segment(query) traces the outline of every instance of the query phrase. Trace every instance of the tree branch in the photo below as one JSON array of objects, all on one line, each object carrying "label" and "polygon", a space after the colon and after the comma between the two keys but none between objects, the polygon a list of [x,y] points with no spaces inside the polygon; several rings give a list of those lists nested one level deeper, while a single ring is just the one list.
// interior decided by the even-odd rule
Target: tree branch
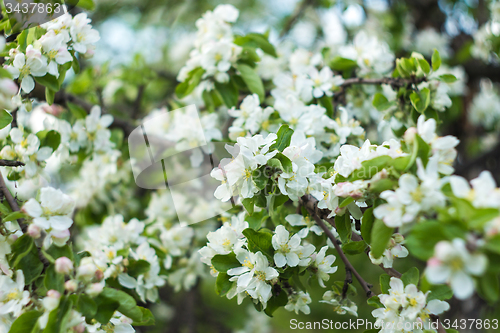
[{"label": "tree branch", "polygon": [[287,21],[284,27],[279,36],[281,38],[283,37],[289,32],[302,16],[307,8],[309,6],[313,4],[314,0],[303,0],[300,6],[296,7],[295,11],[293,13]]},{"label": "tree branch", "polygon": [[[8,203],[12,210],[13,211],[20,211],[20,208],[16,200],[12,195],[7,187],[2,174],[0,173],[0,190],[4,195]],[[50,264],[49,260],[43,255],[41,251],[38,250],[38,255],[40,260],[43,264],[45,268],[49,266]],[[26,224],[24,219],[21,218],[17,220],[19,225],[19,226],[24,234],[26,234],[28,227],[28,225]]]},{"label": "tree branch", "polygon": [[339,86],[345,87],[357,84],[377,85],[382,84],[387,84],[396,87],[403,87],[409,84],[418,84],[427,80],[427,77],[413,78],[408,79],[402,78],[396,78],[386,77],[377,79],[371,78],[367,78],[356,77],[352,78],[344,79],[344,82]]},{"label": "tree branch", "polygon": [[316,222],[325,233],[329,239],[330,239],[344,264],[346,268],[351,271],[358,281],[362,287],[365,292],[367,297],[371,297],[375,295],[371,290],[371,286],[366,282],[356,270],[345,255],[339,245],[336,238],[330,230],[321,219],[317,215],[314,211],[308,207],[306,207],[310,214],[312,215]]},{"label": "tree branch", "polygon": [[0,159],[0,166],[13,167],[23,166],[25,165],[24,163],[19,161],[9,160]]}]

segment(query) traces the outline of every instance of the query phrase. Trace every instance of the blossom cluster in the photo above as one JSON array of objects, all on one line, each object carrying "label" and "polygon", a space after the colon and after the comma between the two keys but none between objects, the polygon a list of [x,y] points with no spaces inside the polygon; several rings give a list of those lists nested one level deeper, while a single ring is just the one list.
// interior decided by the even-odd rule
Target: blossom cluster
[{"label": "blossom cluster", "polygon": [[372,311],[372,315],[377,319],[375,324],[382,328],[381,332],[392,332],[395,326],[403,332],[422,332],[431,328],[431,324],[430,315],[439,315],[449,309],[449,303],[435,299],[427,301],[427,297],[429,293],[424,293],[418,290],[416,284],[404,284],[402,280],[392,277],[390,280],[390,288],[387,294],[381,294],[378,296],[384,307]]},{"label": "blossom cluster", "polygon": [[85,56],[92,56],[94,51],[94,45],[100,38],[98,31],[92,28],[90,24],[91,20],[88,18],[86,13],[81,13],[73,17],[67,13],[43,25],[46,33],[23,50],[17,48],[9,50],[9,62],[6,68],[13,76],[21,82],[21,88],[25,93],[29,93],[35,88],[35,81],[33,77],[42,77],[48,74],[59,78],[59,66],[72,62],[76,52]]}]

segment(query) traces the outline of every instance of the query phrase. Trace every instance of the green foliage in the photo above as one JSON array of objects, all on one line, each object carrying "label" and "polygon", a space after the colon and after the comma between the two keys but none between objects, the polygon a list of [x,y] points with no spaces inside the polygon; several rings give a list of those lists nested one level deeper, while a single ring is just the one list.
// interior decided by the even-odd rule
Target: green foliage
[{"label": "green foliage", "polygon": [[47,290],[51,290],[51,289],[59,291],[60,293],[64,293],[64,284],[65,280],[63,274],[58,274],[55,270],[55,266],[52,264],[46,269],[44,279],[44,285]]},{"label": "green foliage", "polygon": [[393,233],[394,229],[386,226],[382,220],[377,220],[374,222],[371,234],[371,241],[370,245],[372,254],[375,259],[381,257],[386,248]]},{"label": "green foliage", "polygon": [[247,65],[243,64],[238,64],[236,68],[240,73],[242,78],[250,91],[258,95],[260,101],[263,101],[265,97],[265,93],[263,84],[261,78],[253,68]]},{"label": "green foliage", "polygon": [[437,71],[441,65],[441,58],[439,52],[438,53],[437,49],[434,49],[432,56],[431,63],[432,61],[432,67],[433,71]]},{"label": "green foliage", "polygon": [[195,88],[197,87],[200,82],[201,78],[204,74],[204,70],[200,67],[198,67],[190,72],[184,82],[178,84],[175,90],[177,97],[181,99],[187,96],[192,93]]},{"label": "green foliage", "polygon": [[269,217],[269,216],[266,210],[262,210],[259,212],[254,213],[250,216],[248,216],[244,219],[249,223],[249,227],[255,230],[259,230],[264,223]]},{"label": "green foliage", "polygon": [[427,88],[423,88],[421,91],[417,92],[413,92],[410,96],[411,103],[416,110],[420,113],[424,113],[424,112],[428,107],[430,103],[430,90]]},{"label": "green foliage", "polygon": [[219,272],[219,273],[216,280],[216,290],[217,294],[224,297],[231,288],[233,284],[233,282],[229,281],[230,277],[229,275],[225,273]]},{"label": "green foliage", "polygon": [[42,316],[42,312],[34,310],[32,310],[24,313],[18,318],[14,321],[8,333],[33,333],[38,332],[38,328],[37,321],[38,323],[38,318]]},{"label": "green foliage", "polygon": [[44,130],[36,133],[36,134],[40,140],[40,146],[43,147],[48,147],[52,148],[53,151],[57,150],[61,142],[61,137],[60,133],[54,130]]},{"label": "green foliage", "polygon": [[[217,271],[221,273],[225,273],[230,269],[238,267],[242,266],[241,265],[241,263],[236,259],[236,255],[234,253],[230,253],[226,255],[222,255],[218,254],[213,257],[211,261],[212,265]],[[248,230],[250,229],[245,229]]]},{"label": "green foliage", "polygon": [[405,286],[409,284],[414,284],[412,285],[418,286],[420,273],[419,274],[419,270],[415,267],[413,267],[403,274],[402,275],[401,279],[403,282]]},{"label": "green foliage", "polygon": [[13,118],[11,115],[11,114],[4,110],[0,110],[0,129],[2,129],[9,125],[12,122]]},{"label": "green foliage", "polygon": [[250,251],[255,253],[260,251],[265,255],[271,260],[273,260],[274,250],[272,246],[272,234],[262,231],[256,231],[250,228],[248,228],[243,231],[243,235],[247,238],[248,242],[248,247]]},{"label": "green foliage", "polygon": [[279,129],[277,133],[277,138],[276,142],[272,145],[270,146],[269,150],[271,151],[275,149],[279,150],[281,152],[290,145],[292,134],[293,136],[294,130],[290,129],[288,125],[284,124]]},{"label": "green foliage", "polygon": [[246,47],[259,48],[266,53],[274,57],[278,57],[276,51],[273,45],[269,42],[267,37],[261,34],[257,33],[250,33],[244,36],[235,36],[234,43],[241,46]]},{"label": "green foliage", "polygon": [[215,82],[215,87],[217,91],[220,95],[225,105],[229,108],[236,106],[238,102],[239,92],[233,80],[228,81],[230,82],[224,83]]},{"label": "green foliage", "polygon": [[338,56],[337,56],[330,62],[330,66],[332,70],[339,71],[345,71],[350,70],[356,67],[357,67],[357,65],[356,61]]},{"label": "green foliage", "polygon": [[131,259],[127,268],[127,272],[130,276],[134,277],[138,277],[139,275],[144,274],[148,272],[150,268],[150,264],[148,261],[144,260],[135,260]]},{"label": "green foliage", "polygon": [[278,289],[278,290],[274,292],[272,296],[269,300],[266,308],[264,311],[268,316],[273,317],[273,314],[278,308],[283,307],[288,303],[288,298],[287,294],[285,290]]},{"label": "green foliage", "polygon": [[335,216],[335,225],[340,238],[342,242],[342,243],[346,243],[350,240],[352,232],[352,225],[349,213],[346,212],[344,215],[339,215]]}]

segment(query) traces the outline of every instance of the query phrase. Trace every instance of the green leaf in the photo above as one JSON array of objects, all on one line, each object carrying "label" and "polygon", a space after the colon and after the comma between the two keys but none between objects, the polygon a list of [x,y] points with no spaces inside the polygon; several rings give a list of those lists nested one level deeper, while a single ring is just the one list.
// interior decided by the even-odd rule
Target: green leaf
[{"label": "green leaf", "polygon": [[332,70],[339,71],[343,71],[352,69],[356,67],[357,67],[357,62],[353,60],[337,56],[330,62],[330,66]]},{"label": "green leaf", "polygon": [[63,333],[62,327],[65,327],[71,313],[72,304],[73,304],[71,300],[65,297],[61,297],[61,299],[58,307],[50,312],[47,324],[42,333]]},{"label": "green leaf", "polygon": [[249,227],[255,230],[259,230],[260,229],[262,224],[266,221],[269,216],[266,210],[262,210],[259,212],[254,213],[250,216],[245,217],[245,220],[249,223]]},{"label": "green leaf", "polygon": [[488,240],[485,245],[484,247],[490,251],[491,251],[495,253],[500,254],[500,234],[499,236],[498,234],[493,237],[489,239]]},{"label": "green leaf", "polygon": [[268,41],[268,38],[261,34],[257,33],[250,33],[244,36],[235,36],[234,42],[236,45],[253,47],[254,48],[260,48],[264,52],[276,58],[277,54],[275,49],[273,45]]},{"label": "green leaf", "polygon": [[242,201],[243,206],[244,206],[250,216],[251,215],[254,213],[254,205],[255,199],[253,198],[244,198]]},{"label": "green leaf", "polygon": [[18,219],[25,218],[26,216],[25,214],[20,211],[14,211],[5,216],[2,220],[2,222],[6,222],[13,221]]},{"label": "green leaf", "polygon": [[265,255],[271,260],[273,260],[274,250],[272,246],[272,234],[262,231],[256,231],[250,228],[248,228],[242,231],[243,235],[247,238],[248,242],[248,247],[250,251],[255,253],[259,251]]},{"label": "green leaf", "polygon": [[[119,303],[118,311],[135,321],[142,321],[142,312],[137,306],[135,299],[131,296],[125,292],[114,288],[105,287],[96,300],[96,303],[98,303],[97,299],[105,298],[113,301]],[[99,311],[101,307],[100,305],[98,311]]]},{"label": "green leaf", "polygon": [[27,285],[31,284],[34,280],[38,278],[42,272],[44,267],[43,263],[39,260],[39,254],[36,246],[33,246],[28,254],[21,259],[18,264],[15,268],[23,271],[25,279],[25,284]]},{"label": "green leaf", "polygon": [[349,213],[346,212],[344,215],[339,215],[335,216],[335,223],[336,229],[342,242],[342,243],[346,243],[350,240],[352,232],[352,227]]},{"label": "green leaf", "polygon": [[30,236],[25,234],[18,238],[11,246],[11,256],[9,259],[9,267],[16,267],[22,258],[28,254],[34,246],[33,240]]},{"label": "green leaf", "polygon": [[[41,143],[40,144],[41,147],[50,147],[54,152],[59,146],[61,141],[61,137],[60,133],[54,130],[47,131],[43,139],[41,137],[40,139]],[[37,135],[38,137],[38,132]]]},{"label": "green leaf", "polygon": [[412,284],[416,286],[418,285],[419,279],[420,274],[418,269],[419,268],[413,267],[403,274],[402,275],[401,279],[403,282],[405,286],[409,284]]},{"label": "green leaf", "polygon": [[55,94],[56,92],[47,87],[45,89],[45,96],[46,102],[50,105],[52,105],[54,102]]},{"label": "green leaf", "polygon": [[69,110],[73,116],[77,119],[85,119],[87,115],[87,112],[81,107],[80,106],[70,102],[67,102],[66,104]]},{"label": "green leaf", "polygon": [[387,98],[381,93],[376,93],[374,96],[372,103],[373,106],[379,111],[383,111],[388,109],[394,103],[389,102]]},{"label": "green leaf", "polygon": [[410,96],[411,103],[418,112],[422,114],[426,110],[430,103],[430,91],[428,88],[424,88],[419,92],[413,92]]},{"label": "green leaf", "polygon": [[419,66],[425,74],[429,74],[431,68],[429,64],[426,59],[422,58],[418,59],[417,59]]},{"label": "green leaf", "polygon": [[212,265],[218,272],[223,273],[227,273],[228,270],[233,268],[240,267],[241,263],[237,260],[236,255],[232,252],[226,255],[221,255],[219,254],[214,256],[211,261]]},{"label": "green leaf", "polygon": [[439,52],[438,53],[437,49],[434,49],[431,60],[432,62],[432,67],[433,71],[437,71],[439,68],[441,64],[441,58]]},{"label": "green leaf", "polygon": [[282,167],[282,170],[287,173],[292,173],[293,171],[293,166],[291,161],[288,157],[284,155],[280,152],[281,153],[277,153],[274,158],[278,160],[280,163]]},{"label": "green leaf", "polygon": [[364,212],[363,217],[361,223],[361,229],[360,227],[361,234],[364,240],[369,244],[371,243],[371,234],[373,226],[374,221],[375,219],[373,213],[373,207],[370,207]]},{"label": "green leaf", "polygon": [[272,145],[270,146],[269,151],[276,149],[281,152],[290,145],[292,134],[293,136],[294,130],[290,129],[288,125],[284,124],[279,129],[277,133],[277,138],[276,142]]},{"label": "green leaf", "polygon": [[83,293],[79,295],[77,303],[77,310],[88,320],[93,319],[97,311],[97,305],[95,301],[90,297]]},{"label": "green leaf", "polygon": [[258,95],[261,102],[263,102],[265,98],[265,92],[262,80],[256,71],[251,67],[247,65],[243,64],[238,64],[236,67],[248,88],[251,92]]},{"label": "green leaf", "polygon": [[327,110],[326,114],[332,117],[333,117],[334,109],[332,101],[332,97],[326,96],[328,95],[323,95],[319,100],[320,104]]},{"label": "green leaf", "polygon": [[232,107],[237,105],[238,101],[239,94],[238,90],[236,86],[232,80],[231,80],[227,83],[223,83],[215,82],[214,84],[216,89],[219,93],[224,103],[228,108],[232,108]]},{"label": "green leaf", "polygon": [[450,299],[453,295],[453,293],[450,287],[446,285],[433,285],[429,288],[430,292],[427,297],[428,302],[434,299],[442,300],[442,301]]},{"label": "green leaf", "polygon": [[373,258],[380,258],[387,247],[393,233],[394,229],[386,226],[382,220],[377,219],[374,223],[371,235],[371,250]]},{"label": "green leaf", "polygon": [[54,76],[49,74],[44,75],[46,76],[40,77],[34,77],[35,81],[44,86],[56,92],[59,91],[60,88],[58,79]]},{"label": "green leaf", "polygon": [[[410,254],[426,262],[433,255],[435,244],[442,240],[450,240],[445,230],[449,228],[451,233],[451,225],[444,226],[441,222],[430,220],[432,221],[427,221],[414,225],[410,234],[406,237],[405,244],[408,247]],[[455,238],[454,235],[450,235],[451,239]]]},{"label": "green leaf", "polygon": [[374,295],[367,300],[367,304],[376,308],[383,308],[384,306],[380,301],[378,295]]},{"label": "green leaf", "polygon": [[344,199],[340,202],[339,207],[341,208],[345,207],[351,203],[354,202],[354,198],[352,197],[345,197],[347,198],[342,198]]},{"label": "green leaf", "polygon": [[219,273],[216,280],[216,291],[219,296],[225,296],[229,290],[230,290],[233,285],[233,282],[229,281],[230,277],[228,274],[224,273]]},{"label": "green leaf", "polygon": [[188,75],[185,81],[178,84],[175,90],[176,96],[180,99],[181,99],[191,94],[198,85],[199,84],[204,73],[205,72],[203,68],[199,67],[194,69],[188,74]]},{"label": "green leaf", "polygon": [[129,265],[127,268],[127,272],[130,276],[134,277],[138,277],[139,275],[147,273],[150,269],[151,264],[148,261],[144,260],[130,260]]},{"label": "green leaf", "polygon": [[367,246],[364,240],[360,241],[353,241],[346,244],[342,246],[343,252],[350,255],[354,255],[358,254],[363,253]]},{"label": "green leaf", "polygon": [[277,294],[278,295],[274,294],[273,295],[269,300],[266,308],[264,311],[268,316],[273,317],[273,314],[278,308],[283,307],[288,303],[288,297],[286,291],[281,289],[278,289]]},{"label": "green leaf", "polygon": [[452,83],[457,81],[458,80],[454,75],[450,74],[444,74],[439,76],[439,80],[444,82],[447,83]]},{"label": "green leaf", "polygon": [[80,7],[84,9],[89,11],[93,11],[95,9],[95,5],[93,0],[79,0],[78,3],[78,7]]},{"label": "green leaf", "polygon": [[492,303],[498,301],[499,297],[500,290],[498,278],[499,278],[497,274],[493,272],[486,272],[483,276],[479,278],[479,287],[480,295],[487,301]]},{"label": "green leaf", "polygon": [[47,290],[52,290],[50,289],[56,290],[63,294],[64,291],[64,285],[65,279],[63,274],[59,274],[55,271],[55,267],[52,263],[46,270],[43,283]]},{"label": "green leaf", "polygon": [[11,114],[4,110],[0,110],[0,129],[2,129],[9,125],[12,122],[13,118]]},{"label": "green leaf", "polygon": [[46,252],[54,259],[56,259],[62,257],[66,257],[70,259],[71,260],[75,259],[74,258],[73,252],[71,246],[67,244],[61,247],[54,245],[51,246]]},{"label": "green leaf", "polygon": [[352,172],[350,176],[348,177],[348,181],[352,182],[356,180],[363,179],[370,179],[376,174],[389,166],[393,161],[391,157],[386,155],[382,155],[374,158],[370,160],[364,161],[361,164],[361,168],[358,169]]},{"label": "green leaf", "polygon": [[22,315],[15,320],[10,329],[8,333],[28,333],[32,332],[36,325],[39,317],[44,313],[35,310],[31,310],[22,314]]},{"label": "green leaf", "polygon": [[155,325],[155,319],[150,310],[149,309],[138,306],[137,307],[142,313],[142,317],[141,321],[135,321],[131,324],[134,326],[150,326]]},{"label": "green leaf", "polygon": [[112,317],[115,311],[120,307],[120,303],[116,300],[114,300],[100,295],[94,299],[97,306],[97,310],[94,319],[102,324],[106,325]]},{"label": "green leaf", "polygon": [[381,291],[384,294],[389,294],[390,284],[390,279],[391,277],[387,274],[382,274],[379,279]]}]

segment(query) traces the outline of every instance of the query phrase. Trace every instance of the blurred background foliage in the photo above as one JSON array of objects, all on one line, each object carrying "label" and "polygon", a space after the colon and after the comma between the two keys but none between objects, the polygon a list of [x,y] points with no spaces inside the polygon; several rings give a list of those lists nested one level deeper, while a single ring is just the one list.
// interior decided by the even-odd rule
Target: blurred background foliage
[{"label": "blurred background foliage", "polygon": [[[442,47],[439,51],[449,66],[462,65],[467,91],[462,95],[452,96],[453,106],[441,115],[440,133],[456,135],[460,140],[457,173],[471,179],[484,169],[491,170],[498,183],[500,179],[500,150],[497,127],[487,129],[471,124],[466,116],[473,98],[479,90],[481,80],[500,81],[500,68],[496,56],[486,62],[472,56],[473,34],[490,19],[489,1],[481,0],[301,0],[240,0],[227,2],[239,9],[240,16],[235,26],[236,33],[257,32],[269,32],[270,40],[275,43],[291,40],[299,46],[314,49],[321,49],[322,45],[334,44],[353,36],[361,29],[369,29],[388,43],[397,57],[406,56],[415,50],[429,56],[433,49],[425,50],[427,43],[421,32],[433,28],[443,40],[432,43]],[[89,102],[100,105],[119,120],[132,124],[136,123],[153,109],[161,107],[176,108],[177,102],[173,96],[178,71],[188,58],[196,28],[195,22],[205,12],[224,2],[196,0],[95,0],[94,4],[81,1],[91,12],[93,24],[101,33],[101,39],[97,45],[95,57],[82,63],[82,71],[68,80],[65,91]],[[157,318],[155,328],[137,328],[142,332],[290,332],[290,319],[295,318],[299,321],[320,321],[324,319],[343,321],[356,318],[348,315],[340,316],[328,305],[316,302],[311,303],[311,315],[298,315],[279,309],[273,319],[255,311],[248,299],[239,307],[235,301],[216,296],[213,278],[206,278],[190,292],[175,293],[167,286],[160,291],[162,303],[150,307]],[[482,318],[500,318],[498,309],[464,304],[460,307],[452,302],[449,317]],[[373,266],[364,254],[352,257],[352,263],[374,288],[374,293],[379,293],[378,277],[382,271]],[[362,293],[357,296],[359,318],[375,321],[370,313],[372,308],[365,305],[366,297]],[[100,213],[98,208],[80,211],[76,223],[94,220]],[[126,218],[139,217],[140,207],[124,202],[115,206],[124,207]],[[324,290],[314,281],[309,281],[312,287],[310,292],[312,299],[320,299]],[[405,272],[410,266],[425,267],[421,263],[401,261],[394,268]],[[117,143],[127,130],[124,126],[115,133]],[[339,267],[338,279],[344,277],[342,263],[337,259]],[[148,195],[134,193],[147,205]],[[329,286],[336,281],[332,277]]]}]

